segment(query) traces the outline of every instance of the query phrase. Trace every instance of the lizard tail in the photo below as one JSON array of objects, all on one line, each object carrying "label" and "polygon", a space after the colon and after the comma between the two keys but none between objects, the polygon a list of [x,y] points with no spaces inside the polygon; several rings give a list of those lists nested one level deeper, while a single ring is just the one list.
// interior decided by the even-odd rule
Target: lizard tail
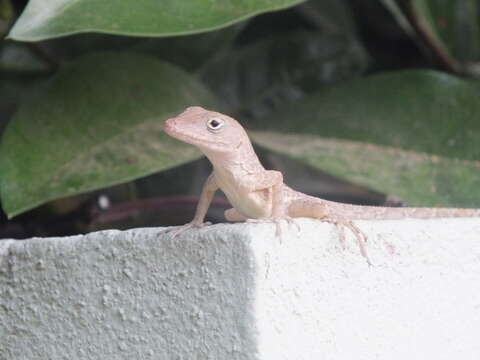
[{"label": "lizard tail", "polygon": [[424,208],[402,207],[385,207],[352,205],[333,202],[312,197],[310,196],[304,199],[297,199],[292,202],[289,208],[289,214],[293,217],[308,217],[320,219],[328,219],[332,217],[339,217],[352,220],[386,220],[412,218],[420,219],[437,218],[479,217],[480,217],[480,209],[456,208]]},{"label": "lizard tail", "polygon": [[338,204],[340,205],[335,209],[351,219],[366,220],[375,220],[382,219],[389,220],[410,218],[415,219],[444,218],[476,217],[480,217],[480,209],[452,208],[424,208],[402,207],[387,207],[365,206],[359,206],[344,204]]}]

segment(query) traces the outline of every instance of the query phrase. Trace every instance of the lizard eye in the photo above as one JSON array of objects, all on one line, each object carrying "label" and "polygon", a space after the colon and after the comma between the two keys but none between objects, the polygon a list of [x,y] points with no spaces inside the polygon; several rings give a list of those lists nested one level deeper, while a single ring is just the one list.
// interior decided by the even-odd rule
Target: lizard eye
[{"label": "lizard eye", "polygon": [[224,120],[220,118],[212,118],[208,120],[207,125],[208,130],[212,132],[217,132],[222,128],[224,124]]}]

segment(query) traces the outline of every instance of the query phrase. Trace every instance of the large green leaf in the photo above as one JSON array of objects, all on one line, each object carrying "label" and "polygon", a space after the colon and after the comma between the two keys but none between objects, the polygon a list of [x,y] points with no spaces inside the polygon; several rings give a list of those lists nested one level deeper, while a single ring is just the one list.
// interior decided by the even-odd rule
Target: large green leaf
[{"label": "large green leaf", "polygon": [[454,157],[467,160],[480,160],[480,124],[479,120],[480,108],[480,83],[473,80],[467,80],[435,71],[421,70],[409,70],[379,74],[342,83],[311,95],[299,102],[280,108],[262,121],[257,127],[293,132],[316,134],[325,137],[342,138],[390,146],[449,157]]},{"label": "large green leaf", "polygon": [[[413,204],[467,205],[468,201],[454,197],[453,193],[458,193],[460,197],[472,196],[472,201],[476,201],[472,194],[475,190],[467,184],[480,184],[480,171],[478,164],[480,157],[480,123],[478,119],[480,112],[480,87],[479,83],[432,71],[403,71],[376,75],[347,82],[316,93],[296,103],[282,107],[257,124],[257,128],[286,132],[313,134],[326,138],[345,139],[429,154],[423,165],[416,162],[416,155],[411,158],[421,176],[400,172],[404,165],[393,167],[385,165],[393,162],[396,156],[388,152],[379,150],[377,156],[381,160],[368,162],[371,156],[358,158],[353,150],[343,154],[347,149],[340,143],[335,148],[332,165],[323,167],[324,163],[316,162],[321,168],[349,180],[358,180],[359,165],[364,167],[361,183],[377,190],[381,190],[388,194],[398,194]],[[336,162],[342,162],[341,169],[331,170]],[[449,158],[436,163],[435,156]],[[364,152],[370,148],[366,146],[364,151],[360,147],[356,150]],[[431,187],[437,191],[426,192]],[[398,177],[404,177],[400,185]],[[443,195],[439,195],[439,189],[443,189]],[[458,188],[451,187],[456,181]],[[442,175],[437,175],[440,166]],[[463,166],[465,159],[466,171]]]},{"label": "large green leaf", "polygon": [[6,128],[0,150],[0,193],[4,211],[11,217],[52,199],[88,191],[134,179],[196,158],[198,154],[193,147],[177,142],[162,132],[162,126],[165,119],[189,105],[198,104],[212,107],[216,106],[213,96],[200,84],[187,74],[177,68],[145,56],[109,53],[87,55],[60,71],[35,101],[23,105]]},{"label": "large green leaf", "polygon": [[465,161],[445,158],[388,147],[337,139],[328,139],[312,135],[284,134],[268,132],[253,132],[252,137],[257,144],[292,158],[340,177],[347,178],[355,183],[393,195],[407,201],[410,205],[440,207],[480,207],[480,193],[478,189],[480,177],[480,161]]},{"label": "large green leaf", "polygon": [[304,0],[211,0],[207,1],[187,0],[139,0],[135,1],[115,0],[104,1],[90,0],[30,0],[25,10],[10,32],[9,37],[16,40],[33,41],[84,32],[99,32],[126,35],[143,36],[168,36],[199,33],[223,27],[260,13],[281,9],[301,2]]}]

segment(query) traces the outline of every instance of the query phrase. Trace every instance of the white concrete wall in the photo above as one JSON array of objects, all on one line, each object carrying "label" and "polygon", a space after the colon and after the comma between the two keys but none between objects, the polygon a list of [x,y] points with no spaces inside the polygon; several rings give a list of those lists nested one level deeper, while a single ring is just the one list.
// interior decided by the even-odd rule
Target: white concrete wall
[{"label": "white concrete wall", "polygon": [[223,224],[185,233],[175,239],[158,228],[102,232],[66,238],[34,239],[23,241],[0,240],[0,359],[260,359],[264,360],[360,359],[480,359],[480,219],[420,220],[362,222],[358,224],[369,237],[368,250],[373,266],[368,266],[350,235],[345,249],[339,244],[336,227],[315,220],[299,219],[300,231],[292,226],[279,242],[272,224]]}]

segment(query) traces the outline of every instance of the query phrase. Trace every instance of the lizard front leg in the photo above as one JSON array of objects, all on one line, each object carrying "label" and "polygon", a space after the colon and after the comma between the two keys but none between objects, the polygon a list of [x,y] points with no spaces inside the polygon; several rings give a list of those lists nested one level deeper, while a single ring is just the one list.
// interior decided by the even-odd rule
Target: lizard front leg
[{"label": "lizard front leg", "polygon": [[[269,209],[264,213],[268,213],[263,218],[268,218],[272,217],[271,211],[272,209],[272,187],[283,185],[283,177],[281,173],[276,171],[262,171],[264,172],[252,174],[241,179],[238,183],[239,192],[242,194],[242,197],[248,200],[248,195],[257,192],[266,192],[264,208]],[[257,219],[252,213],[243,213],[238,209],[234,207],[225,211],[224,214],[225,218],[229,221],[247,221]],[[278,203],[277,199],[276,203]]]},{"label": "lizard front leg", "polygon": [[[288,216],[286,202],[284,196],[284,186],[282,173],[274,170],[265,170],[260,178],[257,175],[255,179],[251,178],[251,186],[245,190],[252,191],[267,191],[268,193],[266,202],[270,208],[270,214],[266,217],[255,219],[247,219],[247,222],[274,222],[276,225],[276,235],[281,238],[281,220],[285,220],[290,223],[294,221]],[[246,181],[242,181],[242,186],[246,186],[250,184]]]},{"label": "lizard front leg", "polygon": [[242,189],[243,194],[260,191],[267,191],[268,195],[267,194],[266,206],[270,207],[270,212],[266,219],[283,218],[286,214],[286,210],[283,197],[283,176],[281,172],[273,170],[266,170],[261,173],[243,178],[239,185]]},{"label": "lizard front leg", "polygon": [[212,200],[215,193],[219,188],[212,173],[210,175],[203,186],[199,201],[197,206],[193,220],[191,222],[193,225],[198,227],[204,225],[204,219]]},{"label": "lizard front leg", "polygon": [[175,229],[173,233],[173,237],[175,237],[182,232],[189,229],[193,227],[202,227],[210,223],[204,223],[204,219],[212,200],[215,193],[219,188],[212,173],[210,174],[203,186],[199,201],[197,205],[194,217],[192,221]]}]

